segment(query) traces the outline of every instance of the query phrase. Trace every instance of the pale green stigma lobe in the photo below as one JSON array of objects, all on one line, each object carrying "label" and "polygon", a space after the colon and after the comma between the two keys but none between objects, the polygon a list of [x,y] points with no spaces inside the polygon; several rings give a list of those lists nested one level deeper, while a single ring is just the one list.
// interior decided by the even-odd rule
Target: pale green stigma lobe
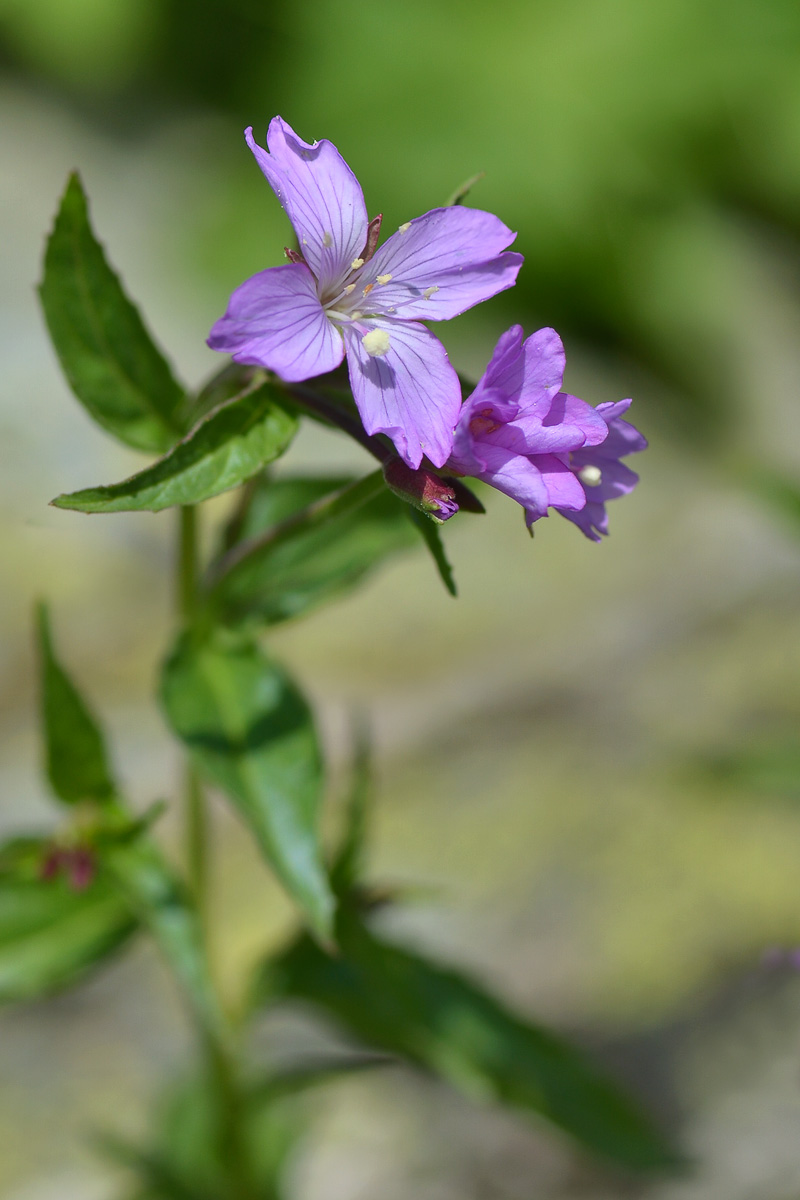
[{"label": "pale green stigma lobe", "polygon": [[597,466],[591,465],[587,465],[576,472],[578,480],[587,487],[597,487],[602,481],[602,472]]}]

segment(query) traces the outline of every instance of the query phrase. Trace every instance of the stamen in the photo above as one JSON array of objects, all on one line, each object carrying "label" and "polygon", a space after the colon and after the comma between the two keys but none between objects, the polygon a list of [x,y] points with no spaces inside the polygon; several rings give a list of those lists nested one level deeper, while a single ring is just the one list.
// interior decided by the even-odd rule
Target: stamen
[{"label": "stamen", "polygon": [[411,222],[407,222],[400,225],[399,230],[400,234],[405,234],[410,227]]},{"label": "stamen", "polygon": [[347,284],[343,290],[344,294],[348,295],[352,293],[355,289],[356,284]]},{"label": "stamen", "polygon": [[362,290],[363,297],[365,297],[373,290],[374,284],[370,283],[365,286]]},{"label": "stamen", "polygon": [[591,465],[587,465],[575,473],[581,483],[588,487],[597,487],[602,481],[602,472],[597,466]]},{"label": "stamen", "polygon": [[361,338],[362,344],[367,353],[373,357],[381,357],[387,354],[390,348],[390,338],[388,332],[379,328],[371,330]]},{"label": "stamen", "polygon": [[383,214],[379,214],[369,222],[365,246],[362,252],[362,257],[365,261],[370,259],[374,254],[378,243]]},{"label": "stamen", "polygon": [[377,277],[378,284],[384,285],[388,283],[392,278],[392,274],[385,274]]},{"label": "stamen", "polygon": [[350,266],[353,271],[360,269],[364,264],[364,259],[359,257],[352,259]]},{"label": "stamen", "polygon": [[323,247],[328,248],[332,247],[333,241],[332,236],[330,232],[325,231],[323,235]]},{"label": "stamen", "polygon": [[364,314],[359,310],[354,310],[350,315],[350,320],[355,321],[360,320]]},{"label": "stamen", "polygon": [[423,295],[426,300],[429,300],[434,293],[438,292],[439,287],[435,285],[427,288],[423,291]]}]

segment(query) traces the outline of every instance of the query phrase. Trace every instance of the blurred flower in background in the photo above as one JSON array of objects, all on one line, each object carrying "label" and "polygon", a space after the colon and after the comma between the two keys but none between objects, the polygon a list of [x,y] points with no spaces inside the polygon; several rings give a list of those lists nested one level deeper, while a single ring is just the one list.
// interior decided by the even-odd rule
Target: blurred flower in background
[{"label": "blurred flower in background", "polygon": [[[142,461],[91,430],[51,360],[33,295],[44,235],[68,170],[80,166],[93,200],[94,219],[129,287],[192,383],[218,368],[203,339],[232,289],[255,271],[281,262],[290,227],[255,171],[240,132],[280,112],[310,139],[324,135],[345,151],[368,196],[389,197],[383,216],[391,229],[443,203],[463,178],[485,171],[466,204],[503,215],[527,264],[515,288],[440,328],[451,362],[474,385],[504,328],[555,326],[571,350],[565,388],[603,405],[633,394],[638,424],[651,442],[635,503],[616,506],[611,536],[595,549],[554,521],[529,545],[516,504],[484,490],[490,537],[457,518],[444,527],[462,595],[446,597],[423,559],[386,571],[366,590],[277,638],[318,704],[334,763],[350,706],[369,708],[384,767],[376,851],[377,873],[423,889],[417,913],[395,932],[487,975],[523,1011],[546,1018],[595,1045],[676,1126],[699,1167],[687,1180],[646,1184],[608,1178],[536,1132],[390,1076],[334,1084],[320,1101],[312,1140],[294,1165],[299,1196],[541,1197],[651,1195],[658,1200],[782,1200],[800,1193],[797,976],[758,967],[764,947],[798,943],[800,637],[798,631],[800,107],[800,9],[791,1],[512,0],[488,8],[475,2],[314,0],[1,0],[0,23],[4,230],[2,464],[0,511],[6,577],[0,601],[4,814],[9,826],[44,826],[28,645],[30,598],[46,590],[53,598],[87,686],[111,713],[123,771],[142,803],[158,795],[174,766],[147,694],[166,630],[170,599],[158,583],[171,523],[146,515],[92,520],[46,508],[51,495],[138,469]],[[149,1017],[167,984],[145,954],[74,994],[0,1019],[0,1197],[108,1197],[114,1181],[85,1146],[112,1111],[132,1128],[158,1077],[182,1058],[174,1021]],[[250,961],[268,926],[279,940],[288,914],[234,826],[218,815],[229,935],[217,949],[221,968]],[[358,449],[312,430],[290,460],[349,468]]]}]

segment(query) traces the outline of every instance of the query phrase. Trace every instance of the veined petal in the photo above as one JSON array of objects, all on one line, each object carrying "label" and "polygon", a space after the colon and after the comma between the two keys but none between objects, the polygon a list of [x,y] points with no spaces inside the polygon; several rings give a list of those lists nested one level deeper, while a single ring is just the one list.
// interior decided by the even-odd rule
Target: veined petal
[{"label": "veined petal", "polygon": [[319,282],[320,296],[334,288],[350,270],[350,264],[364,249],[368,224],[366,208],[361,188],[353,173],[332,143],[326,140],[310,144],[301,140],[281,117],[274,117],[270,124],[267,136],[269,153],[255,142],[251,126],[245,132],[246,140],[260,167],[284,208],[297,235],[301,252]]},{"label": "veined petal", "polygon": [[378,249],[359,277],[359,287],[368,288],[370,310],[405,320],[427,320],[448,319],[513,285],[523,260],[521,254],[501,252],[517,237],[500,219],[490,213],[458,206],[433,210],[405,224]]},{"label": "veined petal", "polygon": [[287,381],[302,381],[334,369],[344,358],[344,346],[338,331],[327,318],[317,296],[313,276],[306,265],[290,263],[262,271],[249,279],[233,292],[225,315],[214,324],[207,342],[212,349],[231,354],[236,362],[263,366],[274,371]]},{"label": "veined petal", "polygon": [[[424,326],[415,323],[376,319],[343,326],[352,391],[367,434],[384,433],[388,435],[407,464],[416,469],[425,455],[437,467],[443,466],[452,450],[453,430],[459,415],[461,400],[460,384],[443,346]],[[378,332],[385,335],[385,349],[377,338],[380,353],[370,353],[362,339]]]},{"label": "veined petal", "polygon": [[480,454],[485,462],[485,469],[479,477],[523,506],[526,512],[526,520],[529,525],[546,514],[549,501],[547,486],[540,470],[530,459],[517,455],[503,447],[485,443],[480,446]]}]

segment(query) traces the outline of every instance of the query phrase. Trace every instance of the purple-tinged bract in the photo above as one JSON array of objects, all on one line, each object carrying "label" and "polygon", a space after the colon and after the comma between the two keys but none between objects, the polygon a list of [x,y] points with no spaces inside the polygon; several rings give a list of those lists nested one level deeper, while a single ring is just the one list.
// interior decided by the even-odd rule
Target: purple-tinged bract
[{"label": "purple-tinged bract", "polygon": [[257,144],[249,127],[244,136],[293,225],[302,259],[259,272],[233,291],[226,314],[213,327],[207,344],[240,362],[267,367],[289,382],[299,382],[333,370],[346,355],[353,394],[368,434],[387,433],[408,465],[417,468],[424,456],[440,468],[450,455],[460,407],[459,381],[443,346],[421,321],[449,319],[514,284],[523,256],[505,251],[516,235],[492,214],[460,206],[435,209],[403,225],[381,246],[376,248],[377,218],[370,224],[360,184],[331,142],[304,143],[279,116],[268,126],[267,151]]},{"label": "purple-tinged bract", "polygon": [[647,447],[641,434],[621,418],[631,400],[594,407],[561,390],[565,361],[561,340],[554,330],[545,327],[524,340],[523,329],[516,325],[501,336],[486,371],[471,396],[464,403],[455,432],[453,452],[446,466],[452,471],[479,478],[522,504],[529,527],[553,508],[578,525],[588,538],[597,541],[608,531],[604,502],[633,489],[639,477],[620,461],[621,457]]}]

